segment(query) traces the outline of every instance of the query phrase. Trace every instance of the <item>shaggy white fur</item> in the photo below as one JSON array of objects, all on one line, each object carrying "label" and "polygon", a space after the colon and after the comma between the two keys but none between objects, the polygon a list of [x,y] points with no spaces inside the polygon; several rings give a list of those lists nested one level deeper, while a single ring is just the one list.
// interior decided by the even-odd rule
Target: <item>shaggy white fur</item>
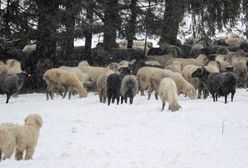
[{"label": "shaggy white fur", "polygon": [[[11,157],[14,152],[15,148],[16,150],[15,156],[16,160],[20,160],[23,159],[23,153],[26,152],[25,157],[26,160],[31,159],[34,153],[37,143],[39,135],[39,131],[41,127],[43,122],[41,116],[37,114],[32,114],[26,117],[24,126],[16,125],[18,124],[6,123],[0,124],[0,161],[2,157],[3,159],[3,160],[8,159]],[[2,156],[3,153],[3,157]]]}]

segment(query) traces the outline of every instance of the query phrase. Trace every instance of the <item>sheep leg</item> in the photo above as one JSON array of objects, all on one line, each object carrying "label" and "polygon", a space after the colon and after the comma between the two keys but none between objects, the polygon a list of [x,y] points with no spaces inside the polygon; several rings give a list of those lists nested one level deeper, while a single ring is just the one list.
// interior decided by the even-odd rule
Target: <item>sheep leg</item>
[{"label": "sheep leg", "polygon": [[162,106],[161,113],[163,111],[165,106],[165,102],[162,102]]},{"label": "sheep leg", "polygon": [[68,98],[71,99],[72,92],[69,92],[69,94]]},{"label": "sheep leg", "polygon": [[130,102],[130,106],[133,102],[133,96],[130,96],[130,101],[129,99]]},{"label": "sheep leg", "polygon": [[127,103],[127,96],[125,96],[125,103]]},{"label": "sheep leg", "polygon": [[22,160],[23,158],[23,151],[22,151],[18,149],[16,149],[15,158],[17,160]]},{"label": "sheep leg", "polygon": [[122,95],[121,98],[121,104],[123,104],[124,97]]},{"label": "sheep leg", "polygon": [[115,97],[113,96],[111,97],[112,101],[112,105],[115,101]]},{"label": "sheep leg", "polygon": [[119,103],[120,97],[117,97],[117,106]]},{"label": "sheep leg", "polygon": [[108,105],[110,105],[111,99],[111,95],[108,95]]},{"label": "sheep leg", "polygon": [[150,100],[151,94],[153,91],[152,87],[151,89],[150,87],[148,90],[148,100]]},{"label": "sheep leg", "polygon": [[34,152],[34,147],[29,147],[31,148],[27,148],[26,151],[25,160],[29,160],[33,158],[32,157]]},{"label": "sheep leg", "polygon": [[11,94],[7,94],[7,96],[6,105],[8,103],[11,96]]},{"label": "sheep leg", "polygon": [[214,102],[215,102],[215,96],[212,92],[211,94]]},{"label": "sheep leg", "polygon": [[159,92],[155,91],[155,99],[158,100],[158,93]]},{"label": "sheep leg", "polygon": [[225,105],[227,102],[227,94],[225,97]]},{"label": "sheep leg", "polygon": [[1,161],[2,155],[2,151],[0,149],[0,163]]},{"label": "sheep leg", "polygon": [[218,101],[218,95],[216,93],[215,98],[215,100]]},{"label": "sheep leg", "polygon": [[233,102],[234,95],[236,91],[235,90],[231,92],[231,102]]}]

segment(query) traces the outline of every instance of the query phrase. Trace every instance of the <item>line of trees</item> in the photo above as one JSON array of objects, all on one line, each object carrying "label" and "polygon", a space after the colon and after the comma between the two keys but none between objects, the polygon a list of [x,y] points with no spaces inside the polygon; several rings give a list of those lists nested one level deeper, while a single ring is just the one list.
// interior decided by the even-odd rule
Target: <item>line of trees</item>
[{"label": "line of trees", "polygon": [[[125,38],[128,42],[128,48],[131,48],[138,33],[145,34],[149,36],[156,36],[160,38],[160,43],[165,43],[176,44],[177,37],[180,25],[187,14],[192,14],[192,30],[187,30],[195,36],[200,36],[205,38],[213,37],[217,31],[229,27],[233,28],[238,20],[242,20],[246,27],[248,27],[248,0],[0,0],[0,45],[12,45],[18,48],[21,48],[32,40],[37,40],[37,53],[39,57],[55,57],[56,47],[59,43],[65,57],[73,53],[74,47],[74,39],[79,38],[85,38],[85,50],[90,56],[91,48],[92,34],[103,33],[103,46],[107,51],[116,46],[116,37]],[[243,32],[245,36],[248,32]]]}]

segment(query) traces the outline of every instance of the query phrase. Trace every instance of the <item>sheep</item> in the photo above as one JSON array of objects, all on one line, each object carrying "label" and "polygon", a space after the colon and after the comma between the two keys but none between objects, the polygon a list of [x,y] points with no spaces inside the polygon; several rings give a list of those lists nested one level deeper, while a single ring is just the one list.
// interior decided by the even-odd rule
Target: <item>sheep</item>
[{"label": "sheep", "polygon": [[195,58],[199,56],[198,55],[202,54],[202,49],[204,49],[203,45],[201,44],[196,44],[192,46],[190,53],[191,57]]},{"label": "sheep", "polygon": [[24,83],[28,78],[29,75],[27,73],[23,72],[22,72],[15,75],[4,74],[0,74],[0,94],[6,94],[7,96],[6,104],[7,103],[8,103],[11,96],[13,94],[19,91],[22,87]]},{"label": "sheep", "polygon": [[138,81],[139,87],[139,91],[140,91],[142,96],[144,96],[144,89],[145,91],[148,87],[148,78],[153,74],[156,72],[163,71],[163,69],[154,67],[143,67],[139,69],[136,75]]},{"label": "sheep", "polygon": [[83,84],[90,85],[92,82],[92,80],[90,76],[88,75],[90,74],[84,73],[77,67],[76,67],[61,66],[58,68],[74,73],[76,75],[81,82]]},{"label": "sheep", "polygon": [[205,64],[208,60],[206,55],[201,54],[196,58],[175,58],[169,59],[167,63],[166,64],[168,65],[176,63],[176,64],[181,63],[182,68],[184,68],[184,66],[188,65],[192,65],[201,66]]},{"label": "sheep", "polygon": [[236,87],[235,89],[237,79],[236,75],[232,72],[228,72],[212,73],[208,72],[203,66],[202,68],[198,68],[195,72],[192,73],[192,77],[197,77],[208,87],[209,91],[211,94],[214,102],[218,100],[218,96],[224,96],[225,98],[225,105],[227,102],[227,97],[230,92],[231,94],[231,101],[233,101],[234,95],[236,91]]},{"label": "sheep", "polygon": [[0,161],[1,159],[1,153],[3,153],[4,154],[3,159],[9,159],[14,152],[15,148],[16,149],[15,154],[15,160],[19,160],[23,159],[23,155],[25,151],[25,160],[27,160],[32,159],[38,139],[39,135],[39,132],[43,122],[41,116],[37,114],[30,114],[25,118],[25,122],[24,126],[16,125],[18,124],[6,123],[0,124]]},{"label": "sheep", "polygon": [[154,65],[161,66],[161,65],[158,61],[154,60],[148,60],[150,61],[145,61],[145,64],[148,65]]},{"label": "sheep", "polygon": [[24,46],[24,49],[23,47],[22,52],[28,55],[32,54],[36,49],[36,44],[32,44]]},{"label": "sheep", "polygon": [[[53,95],[54,89],[56,89],[64,87],[67,90],[65,91],[69,90],[70,92],[75,91],[79,93],[80,97],[85,97],[87,96],[87,92],[76,75],[70,72],[57,68],[53,68],[46,71],[43,76],[43,81],[44,79],[47,85],[46,91],[47,101],[49,98],[49,94],[52,100],[53,99]],[[64,96],[65,98],[65,95]],[[70,99],[70,96],[69,97]]]},{"label": "sheep", "polygon": [[126,104],[127,102],[127,98],[129,97],[130,106],[133,102],[133,99],[137,93],[138,91],[138,82],[136,76],[132,75],[128,75],[124,77],[121,83],[121,87],[120,91],[121,95],[121,103],[122,105],[124,99]]},{"label": "sheep", "polygon": [[6,63],[7,74],[15,74],[23,72],[22,71],[21,67],[21,63],[18,61],[14,59],[8,59]]},{"label": "sheep", "polygon": [[177,57],[182,57],[182,55],[183,55],[181,50],[178,46],[167,44],[169,43],[163,43],[165,44],[161,44],[160,47],[163,52],[164,53],[168,54],[168,53],[172,54],[174,58]]},{"label": "sheep", "polygon": [[205,99],[207,98],[209,94],[208,90],[201,82],[198,78],[192,78],[192,73],[199,68],[198,66],[194,65],[188,65],[183,68],[182,74],[186,81],[187,80],[193,87],[194,85],[194,88],[198,90],[197,98],[200,99],[202,94],[203,91],[203,98]]},{"label": "sheep", "polygon": [[233,66],[234,70],[233,71],[236,75],[238,80],[237,81],[238,85],[243,85],[246,89],[246,85],[248,74],[247,67],[245,63],[243,62],[236,62],[238,63],[234,63]]},{"label": "sheep", "polygon": [[6,64],[4,62],[0,61],[0,74],[7,73],[7,71]]},{"label": "sheep", "polygon": [[113,104],[115,100],[116,98],[117,100],[117,105],[119,104],[119,100],[121,95],[120,94],[121,83],[123,78],[125,77],[123,76],[130,75],[131,73],[131,72],[128,67],[124,67],[120,68],[120,74],[115,74],[117,73],[110,74],[107,78],[107,93],[108,105],[110,105],[111,99]]},{"label": "sheep", "polygon": [[196,91],[194,87],[188,82],[185,80],[181,74],[177,72],[173,73],[173,72],[166,70],[168,71],[163,70],[165,71],[156,72],[151,75],[148,79],[148,99],[150,99],[151,93],[154,89],[155,91],[155,97],[157,100],[158,86],[160,85],[158,85],[162,78],[167,77],[169,77],[174,80],[177,86],[177,88],[178,94],[183,93],[191,99],[195,99],[196,95]]},{"label": "sheep", "polygon": [[162,102],[162,107],[161,111],[163,111],[165,106],[165,105],[166,100],[169,104],[169,110],[173,112],[177,111],[182,107],[178,104],[177,99],[177,87],[174,81],[170,78],[163,78],[160,82],[158,92],[158,94]]},{"label": "sheep", "polygon": [[173,72],[177,72],[182,73],[182,66],[180,62],[174,62],[173,64],[165,66],[165,69],[171,70]]},{"label": "sheep", "polygon": [[130,64],[132,64],[137,60],[135,59],[134,59],[130,61],[124,60],[121,61],[117,64],[119,64],[119,68],[122,67],[129,67]]},{"label": "sheep", "polygon": [[115,71],[111,69],[106,67],[107,68],[101,67],[88,66],[80,64],[79,63],[78,68],[84,73],[85,73],[89,74],[92,79],[92,83],[95,84],[96,84],[97,79],[103,75],[105,75],[113,73],[113,72],[118,73],[118,70],[115,70]]}]

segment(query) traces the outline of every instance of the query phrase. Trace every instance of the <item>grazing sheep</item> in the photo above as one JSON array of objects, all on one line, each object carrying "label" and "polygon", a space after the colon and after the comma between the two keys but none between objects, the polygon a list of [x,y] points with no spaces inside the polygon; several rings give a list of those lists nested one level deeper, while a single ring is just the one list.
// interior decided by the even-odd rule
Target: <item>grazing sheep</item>
[{"label": "grazing sheep", "polygon": [[160,82],[158,92],[158,94],[162,102],[162,107],[161,111],[163,111],[165,106],[165,105],[166,100],[169,104],[169,110],[173,112],[177,111],[182,107],[178,104],[177,99],[177,87],[174,81],[170,78],[163,78]]},{"label": "grazing sheep", "polygon": [[174,62],[173,64],[165,66],[165,69],[171,70],[173,72],[177,72],[182,73],[182,66],[180,62]]},{"label": "grazing sheep", "polygon": [[22,87],[24,83],[27,79],[28,78],[28,74],[23,72],[15,75],[1,74],[0,75],[0,94],[6,94],[7,96],[6,104],[7,103],[8,103],[11,96],[13,94],[19,91]]},{"label": "grazing sheep", "polygon": [[97,67],[85,65],[79,64],[78,67],[83,73],[85,73],[89,74],[92,79],[92,83],[95,84],[96,84],[97,79],[103,75],[105,75],[110,74],[116,72],[114,73],[118,73],[118,69],[114,71],[114,70],[111,69],[106,67],[107,68],[101,67]]},{"label": "grazing sheep", "polygon": [[121,95],[120,94],[121,83],[123,78],[125,77],[123,76],[130,75],[131,73],[131,72],[129,68],[127,67],[123,67],[119,69],[120,73],[121,74],[114,74],[116,73],[110,74],[107,78],[107,91],[108,105],[110,105],[111,99],[113,104],[115,100],[116,98],[117,100],[117,104],[119,104],[119,100]]},{"label": "grazing sheep", "polygon": [[[79,93],[80,97],[85,97],[87,96],[87,92],[76,75],[70,72],[57,68],[53,68],[48,70],[44,73],[43,78],[45,81],[47,85],[46,91],[47,101],[49,98],[49,94],[52,100],[53,98],[53,94],[55,89],[63,88],[63,86],[66,90],[66,92],[64,96],[64,98],[68,90],[70,92],[77,91],[75,92]],[[70,96],[69,97],[70,99]]]},{"label": "grazing sheep", "polygon": [[6,123],[0,124],[0,161],[2,157],[1,155],[2,153],[4,154],[3,159],[9,159],[12,155],[14,152],[14,150],[16,150],[15,155],[15,160],[19,160],[23,159],[23,155],[25,151],[25,160],[27,160],[32,159],[38,140],[39,135],[39,131],[42,125],[42,119],[40,115],[36,114],[31,114],[26,117],[24,126],[22,126],[10,123]]},{"label": "grazing sheep", "polygon": [[7,74],[15,74],[23,72],[22,71],[21,67],[21,63],[18,61],[14,59],[8,59],[6,63]]},{"label": "grazing sheep", "polygon": [[205,84],[206,84],[212,96],[214,102],[218,100],[216,99],[220,96],[224,96],[225,98],[225,103],[227,103],[227,97],[230,92],[231,94],[231,101],[233,101],[233,98],[236,91],[236,87],[235,89],[237,79],[236,75],[232,72],[228,72],[212,73],[208,72],[203,66],[202,68],[198,68],[195,72],[192,73],[192,77],[197,77]]},{"label": "grazing sheep", "polygon": [[120,91],[121,95],[121,102],[122,104],[124,99],[125,103],[127,103],[127,99],[128,97],[130,98],[129,101],[131,105],[133,103],[133,99],[137,93],[138,91],[138,82],[136,76],[132,75],[128,75],[124,77],[121,83],[121,87]]},{"label": "grazing sheep", "polygon": [[144,96],[144,92],[147,88],[148,90],[148,78],[153,74],[156,72],[163,71],[163,69],[154,67],[143,67],[139,69],[136,75],[138,81],[139,87],[139,91],[140,91],[142,96]]},{"label": "grazing sheep", "polygon": [[77,67],[76,67],[61,66],[58,68],[74,73],[76,75],[83,85],[84,84],[90,85],[92,82],[92,80],[90,76],[88,75],[90,74],[84,73]]},{"label": "grazing sheep", "polygon": [[157,100],[158,85],[162,78],[167,77],[169,77],[174,80],[177,86],[178,95],[179,94],[183,93],[191,99],[195,99],[196,95],[196,91],[194,87],[188,82],[185,80],[181,74],[176,72],[174,73],[170,71],[166,70],[168,71],[163,70],[165,71],[156,72],[151,75],[148,79],[148,99],[150,99],[151,94],[154,89],[155,91],[155,97]]}]

